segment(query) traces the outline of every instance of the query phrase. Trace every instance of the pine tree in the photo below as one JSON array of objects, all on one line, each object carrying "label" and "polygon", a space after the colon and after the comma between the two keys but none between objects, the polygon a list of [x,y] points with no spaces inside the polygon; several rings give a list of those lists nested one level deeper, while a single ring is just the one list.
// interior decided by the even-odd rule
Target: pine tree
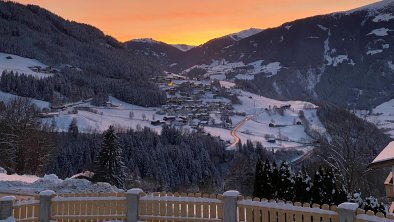
[{"label": "pine tree", "polygon": [[77,119],[75,118],[73,118],[70,124],[68,129],[68,133],[74,137],[75,138],[79,137],[78,136],[79,131],[77,123]]},{"label": "pine tree", "polygon": [[310,178],[309,176],[302,173],[303,172],[299,172],[295,175],[294,180],[294,199],[291,201],[297,202],[295,201],[303,203],[305,202],[309,202],[311,197],[310,193],[312,184],[311,186]]},{"label": "pine tree", "polygon": [[323,181],[322,198],[322,202],[330,205],[335,204],[335,203],[334,199],[338,192],[338,188],[337,190],[335,179],[333,174],[331,170],[327,169],[324,172],[323,177]]},{"label": "pine tree", "polygon": [[322,200],[323,186],[324,186],[323,179],[324,170],[320,167],[315,173],[313,181],[312,193],[312,197],[311,200],[313,203],[322,204],[323,204]]},{"label": "pine tree", "polygon": [[264,165],[265,172],[263,181],[267,181],[264,183],[263,184],[263,197],[269,199],[271,199],[275,197],[273,194],[274,190],[272,176],[273,172],[271,166],[271,165],[267,159]]},{"label": "pine tree", "polygon": [[95,180],[98,181],[107,182],[121,189],[125,189],[125,166],[123,160],[122,153],[122,149],[118,142],[118,138],[116,134],[113,126],[110,126],[108,130],[104,132],[101,148],[96,165],[97,171],[96,169]]},{"label": "pine tree", "polygon": [[262,198],[264,190],[262,189],[264,185],[267,181],[264,181],[264,174],[266,173],[264,167],[264,166],[261,160],[260,160],[256,163],[255,178],[254,185],[254,189],[253,196],[256,197]]},{"label": "pine tree", "polygon": [[278,198],[281,199],[288,200],[292,200],[294,197],[294,182],[293,178],[294,176],[290,171],[289,166],[287,162],[282,162],[282,163],[279,170],[279,175],[280,177],[278,191],[279,189],[278,196],[279,194]]}]

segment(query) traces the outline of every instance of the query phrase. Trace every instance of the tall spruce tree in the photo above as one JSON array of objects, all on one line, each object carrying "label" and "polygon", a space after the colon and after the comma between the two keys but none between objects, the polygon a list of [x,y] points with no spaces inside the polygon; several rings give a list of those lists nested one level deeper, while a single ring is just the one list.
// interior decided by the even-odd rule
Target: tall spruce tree
[{"label": "tall spruce tree", "polygon": [[69,126],[68,131],[68,132],[72,137],[77,138],[78,136],[79,131],[78,127],[77,120],[76,118],[73,118]]},{"label": "tall spruce tree", "polygon": [[288,200],[292,200],[294,197],[294,181],[293,177],[294,177],[290,171],[290,170],[289,166],[287,162],[282,162],[282,163],[279,169],[279,177],[280,177],[278,189],[278,198],[281,199]]},{"label": "tall spruce tree", "polygon": [[123,161],[122,153],[122,149],[118,142],[118,138],[116,134],[113,126],[110,126],[108,130],[104,132],[102,146],[96,164],[96,173],[94,178],[96,182],[97,181],[107,182],[121,189],[125,189],[125,165]]},{"label": "tall spruce tree", "polygon": [[311,182],[311,178],[307,175],[301,172],[298,172],[294,177],[294,200],[291,201],[305,203],[305,202],[309,202],[311,198],[311,194],[310,193],[312,185]]},{"label": "tall spruce tree", "polygon": [[264,181],[264,174],[266,173],[265,170],[263,163],[260,159],[256,164],[255,177],[254,185],[254,189],[253,196],[256,197],[262,198],[263,196],[263,192],[264,190],[262,189],[263,185],[268,181]]},{"label": "tall spruce tree", "polygon": [[324,172],[322,167],[320,167],[315,173],[313,181],[312,194],[312,201],[313,203],[322,204],[322,199],[323,185],[324,187],[323,180]]}]

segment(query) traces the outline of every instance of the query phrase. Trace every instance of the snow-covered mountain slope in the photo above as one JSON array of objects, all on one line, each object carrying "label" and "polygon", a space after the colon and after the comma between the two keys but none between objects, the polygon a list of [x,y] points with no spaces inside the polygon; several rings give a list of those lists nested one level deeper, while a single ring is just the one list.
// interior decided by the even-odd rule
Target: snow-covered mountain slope
[{"label": "snow-covered mountain slope", "polygon": [[[206,71],[202,75],[218,72],[222,78],[235,79],[254,80],[242,85],[247,86],[255,92],[270,97],[285,100],[326,100],[345,107],[354,105],[360,108],[370,108],[390,99],[394,92],[394,30],[394,0],[387,0],[349,11],[311,17],[286,23],[278,27],[264,30],[247,38],[236,41],[231,38],[216,40],[195,48],[187,52],[178,63],[185,66],[185,70],[195,67],[201,68]],[[256,75],[256,69],[251,64],[260,61],[260,74]]]},{"label": "snow-covered mountain slope", "polygon": [[256,75],[262,75],[268,78],[276,75],[283,68],[280,62],[273,62],[263,65],[263,60],[256,61],[246,64],[243,62],[229,62],[225,60],[218,61],[214,60],[211,64],[207,65],[196,65],[190,68],[183,71],[183,75],[187,75],[191,71],[194,69],[200,69],[205,71],[204,77],[208,78],[221,80],[230,79],[253,80]]},{"label": "snow-covered mountain slope", "polygon": [[[0,101],[5,102],[7,102],[14,99],[18,98],[19,96],[4,92],[0,91]],[[46,109],[50,108],[50,106],[49,102],[44,101],[35,99],[31,99],[31,102],[37,106],[37,107],[41,109],[48,108]]]},{"label": "snow-covered mountain slope", "polygon": [[10,72],[13,71],[14,73],[25,74],[34,76],[38,78],[43,78],[48,77],[53,75],[49,73],[45,73],[38,71],[33,71],[32,68],[35,67],[47,68],[48,66],[34,59],[31,59],[15,55],[0,52],[0,74],[4,72],[2,71],[6,71]]},{"label": "snow-covered mountain slope", "polygon": [[263,29],[251,28],[250,29],[244,30],[237,33],[234,33],[229,35],[227,35],[233,39],[233,40],[238,41],[251,36],[256,34],[262,31],[263,31]]},{"label": "snow-covered mountain slope", "polygon": [[391,100],[381,104],[373,109],[369,110],[359,110],[355,113],[361,118],[365,118],[368,121],[374,124],[379,128],[383,130],[386,133],[392,138],[394,138],[394,99],[391,99]]},{"label": "snow-covered mountain slope", "polygon": [[358,8],[343,12],[338,12],[341,13],[350,14],[356,12],[363,11],[367,11],[373,14],[379,13],[380,10],[390,7],[394,2],[393,0],[381,0],[374,3],[369,4]]},{"label": "snow-covered mountain slope", "polygon": [[183,44],[174,44],[171,46],[173,46],[178,49],[184,52],[188,51],[193,48],[196,46],[194,46]]}]

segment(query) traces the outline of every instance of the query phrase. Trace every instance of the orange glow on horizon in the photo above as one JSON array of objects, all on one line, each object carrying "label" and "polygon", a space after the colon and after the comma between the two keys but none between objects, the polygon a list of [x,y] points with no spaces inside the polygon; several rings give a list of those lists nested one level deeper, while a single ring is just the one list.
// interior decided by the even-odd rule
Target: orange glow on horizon
[{"label": "orange glow on horizon", "polygon": [[172,44],[180,44],[199,45],[211,39],[250,28],[266,28],[275,27],[287,22],[310,16],[351,9],[375,2],[378,0],[345,0],[341,1],[323,0],[246,0],[242,1],[236,0],[170,0],[117,0],[111,1],[97,0],[16,0],[21,3],[38,5],[67,19],[96,26],[105,33],[114,37],[121,41],[126,41],[138,38],[150,38]]}]

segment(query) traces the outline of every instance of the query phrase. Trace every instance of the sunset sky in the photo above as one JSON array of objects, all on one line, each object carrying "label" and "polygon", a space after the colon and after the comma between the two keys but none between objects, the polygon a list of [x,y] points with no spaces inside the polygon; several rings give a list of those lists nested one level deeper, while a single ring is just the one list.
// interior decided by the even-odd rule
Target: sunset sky
[{"label": "sunset sky", "polygon": [[378,1],[376,0],[116,0],[115,0],[17,0],[18,2],[39,5],[67,19],[89,24],[96,26],[108,34],[122,41],[138,38],[151,38],[169,43],[182,43],[194,45],[199,45],[211,39],[249,28],[263,28],[274,27],[286,22],[305,17],[332,12],[347,10]]}]

